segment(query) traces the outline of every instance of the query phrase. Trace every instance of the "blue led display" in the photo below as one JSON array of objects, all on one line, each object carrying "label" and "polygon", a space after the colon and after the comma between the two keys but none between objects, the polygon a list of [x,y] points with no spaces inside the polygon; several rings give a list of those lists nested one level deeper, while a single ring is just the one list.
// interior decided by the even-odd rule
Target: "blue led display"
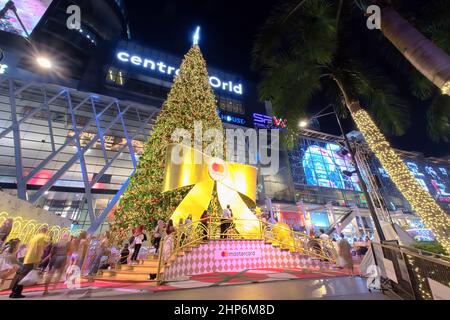
[{"label": "blue led display", "polygon": [[[355,170],[352,159],[350,154],[345,152],[338,144],[305,139],[301,139],[301,141],[293,151],[289,155],[293,175],[294,183],[299,184],[304,184],[317,186],[331,188],[361,191],[358,183],[358,179]],[[353,173],[351,176],[344,174],[344,172]]]}]

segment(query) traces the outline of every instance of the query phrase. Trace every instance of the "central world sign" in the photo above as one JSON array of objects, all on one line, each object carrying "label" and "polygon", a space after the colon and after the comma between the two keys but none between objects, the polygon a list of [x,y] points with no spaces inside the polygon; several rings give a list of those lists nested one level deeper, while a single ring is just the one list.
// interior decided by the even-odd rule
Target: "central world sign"
[{"label": "central world sign", "polygon": [[[156,71],[162,74],[175,76],[179,74],[179,69],[169,65],[161,61],[157,61],[152,59],[142,57],[138,55],[129,53],[124,51],[119,51],[116,56],[118,60],[124,63],[129,63],[135,66],[140,67],[144,69]],[[237,84],[230,81],[225,81],[215,76],[210,76],[209,81],[212,87],[218,89],[239,95],[243,95],[243,87],[241,83]]]}]

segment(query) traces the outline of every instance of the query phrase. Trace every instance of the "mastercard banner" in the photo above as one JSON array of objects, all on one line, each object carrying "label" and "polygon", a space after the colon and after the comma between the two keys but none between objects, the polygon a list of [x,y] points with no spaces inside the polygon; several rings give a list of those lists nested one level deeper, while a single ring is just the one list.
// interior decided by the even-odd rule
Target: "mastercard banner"
[{"label": "mastercard banner", "polygon": [[261,251],[259,250],[215,250],[215,258],[218,259],[231,259],[250,258],[257,258],[261,257]]}]

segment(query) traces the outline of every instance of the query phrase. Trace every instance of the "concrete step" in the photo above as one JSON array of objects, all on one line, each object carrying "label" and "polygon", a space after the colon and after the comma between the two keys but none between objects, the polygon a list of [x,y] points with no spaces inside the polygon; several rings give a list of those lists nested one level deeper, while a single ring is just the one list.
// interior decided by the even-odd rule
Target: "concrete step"
[{"label": "concrete step", "polygon": [[143,266],[153,266],[157,267],[159,262],[156,258],[156,260],[154,259],[149,259],[147,260],[142,260],[138,261],[138,265]]},{"label": "concrete step", "polygon": [[150,279],[149,280],[150,273],[157,273],[155,272],[141,272],[133,271],[111,270],[104,270],[99,275],[102,279],[106,280],[107,279],[113,280],[113,279],[117,280],[136,281],[149,281]]},{"label": "concrete step", "polygon": [[148,265],[123,265],[118,268],[115,270],[120,271],[134,271],[139,272],[156,273],[158,269],[158,266]]},{"label": "concrete step", "polygon": [[148,278],[144,279],[146,280],[134,279],[121,279],[117,277],[112,277],[99,275],[99,276],[94,277],[94,280],[106,281],[113,282],[122,282],[126,281],[131,282],[144,282],[150,286],[157,286],[157,281],[155,280],[148,280]]}]

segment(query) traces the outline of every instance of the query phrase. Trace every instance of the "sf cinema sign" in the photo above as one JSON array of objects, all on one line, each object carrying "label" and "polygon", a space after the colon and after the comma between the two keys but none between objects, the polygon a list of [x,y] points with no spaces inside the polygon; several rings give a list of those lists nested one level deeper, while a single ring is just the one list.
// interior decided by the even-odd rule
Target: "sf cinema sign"
[{"label": "sf cinema sign", "polygon": [[[179,69],[172,66],[168,65],[161,61],[156,62],[153,60],[148,58],[144,58],[138,55],[133,54],[123,51],[119,51],[116,56],[118,60],[124,63],[129,63],[135,66],[148,70],[156,71],[162,74],[175,76],[179,74]],[[212,87],[218,89],[239,95],[243,95],[243,87],[241,83],[237,84],[230,81],[224,81],[219,78],[215,76],[210,76],[209,80]]]}]

